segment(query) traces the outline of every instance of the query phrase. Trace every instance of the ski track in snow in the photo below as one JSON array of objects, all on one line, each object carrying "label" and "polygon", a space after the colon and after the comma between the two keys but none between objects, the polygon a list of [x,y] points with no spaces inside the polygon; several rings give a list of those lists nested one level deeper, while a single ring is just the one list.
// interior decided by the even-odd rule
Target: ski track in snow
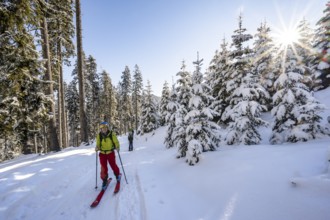
[{"label": "ski track in snow", "polygon": [[[73,213],[70,206],[77,198],[76,194],[85,194],[86,188],[86,176],[91,176],[93,171],[90,169],[89,164],[85,164],[86,161],[83,155],[91,152],[91,150],[81,150],[82,154],[78,154],[78,159],[75,159],[74,166],[71,162],[70,156],[67,156],[65,151],[57,154],[35,159],[29,162],[22,160],[24,164],[19,163],[1,175],[1,180],[6,178],[7,192],[0,192],[2,196],[0,209],[7,210],[4,219],[42,219],[46,216],[50,216],[49,219],[74,219],[77,213]],[[61,163],[61,169],[56,168],[57,163]],[[14,170],[19,169],[19,171]],[[48,187],[50,185],[53,187]]]},{"label": "ski track in snow", "polygon": [[[1,174],[0,181],[8,185],[5,192],[1,192],[1,202],[0,209],[5,210],[5,217],[0,215],[0,219],[22,220],[25,219],[42,219],[47,215],[50,220],[77,219],[94,219],[98,218],[105,219],[132,220],[147,220],[147,215],[146,206],[139,175],[137,169],[127,170],[128,183],[127,185],[123,175],[121,182],[121,190],[116,194],[113,193],[116,182],[113,178],[99,205],[92,209],[90,205],[101,189],[101,182],[98,178],[98,189],[95,191],[95,177],[95,164],[95,154],[92,149],[84,149],[81,156],[79,153],[74,159],[74,163],[70,163],[72,158],[65,156],[65,151],[53,155],[38,157],[28,160],[23,159],[11,167]],[[81,204],[77,199],[85,201],[82,207],[72,207],[72,204]],[[87,155],[91,157],[91,163],[86,164],[86,160],[83,155]],[[56,169],[56,163],[61,163],[61,169]],[[126,154],[126,156],[134,158],[133,155]],[[133,158],[132,165],[136,165]],[[109,167],[109,174],[113,173]],[[50,185],[53,187],[46,187]]]},{"label": "ski track in snow", "polygon": [[[327,158],[325,162],[326,145],[330,142],[328,138],[299,144],[273,147],[263,146],[229,148],[225,147],[214,153],[205,155],[208,159],[193,168],[188,166],[182,161],[174,159],[175,149],[165,151],[162,146],[156,144],[165,137],[150,134],[134,140],[140,140],[132,153],[127,151],[127,143],[123,137],[121,143],[122,147],[121,156],[125,170],[128,183],[127,185],[118,156],[117,164],[122,172],[121,189],[117,194],[113,194],[116,182],[110,168],[108,173],[113,179],[98,206],[94,208],[89,207],[101,189],[99,160],[97,174],[95,168],[96,156],[93,145],[66,149],[60,152],[45,155],[21,158],[0,164],[0,220],[32,220],[36,219],[59,220],[68,220],[77,219],[81,220],[102,219],[130,220],[165,219],[263,219],[275,220],[308,219],[329,220],[329,208],[330,165]],[[210,175],[204,170],[211,171],[217,165],[217,174]],[[95,175],[99,189],[95,190]],[[205,192],[201,193],[200,187],[206,187]],[[291,181],[297,182],[296,187],[292,186]],[[206,181],[196,181],[196,177]],[[154,144],[147,144],[146,139]],[[270,197],[273,204],[269,205]],[[306,167],[305,163],[312,164]],[[182,199],[186,204],[181,204]]]},{"label": "ski track in snow", "polygon": [[135,174],[129,176],[135,177],[128,180],[128,184],[122,180],[122,188],[118,195],[115,195],[116,199],[115,209],[116,211],[115,219],[122,220],[147,220],[147,215],[145,203],[141,185],[138,173],[135,170]]}]

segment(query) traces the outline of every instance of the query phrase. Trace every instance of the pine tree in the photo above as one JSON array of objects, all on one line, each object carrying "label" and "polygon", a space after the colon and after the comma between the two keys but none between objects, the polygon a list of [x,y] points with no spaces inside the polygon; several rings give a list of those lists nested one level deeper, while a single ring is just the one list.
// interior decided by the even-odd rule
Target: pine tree
[{"label": "pine tree", "polygon": [[85,78],[86,80],[85,84],[86,96],[86,107],[87,105],[86,112],[88,128],[88,132],[90,139],[92,139],[97,136],[96,135],[98,130],[100,114],[100,89],[99,76],[97,73],[97,66],[96,61],[91,55],[87,58],[86,63],[86,74]]},{"label": "pine tree", "polygon": [[78,131],[79,123],[79,98],[79,94],[77,88],[77,86],[78,82],[76,76],[70,83],[67,89],[65,96],[66,103],[68,114],[68,122],[70,130],[70,134],[72,146],[78,146],[77,131]]},{"label": "pine tree", "polygon": [[[222,115],[222,121],[229,123],[229,132],[227,135],[226,140],[227,144],[237,144],[243,142],[248,144],[245,136],[251,136],[251,138],[256,138],[251,142],[258,142],[258,137],[252,137],[253,135],[258,136],[252,123],[253,117],[258,115],[255,109],[248,109],[247,106],[254,106],[250,102],[254,101],[254,97],[259,95],[259,92],[255,91],[253,88],[256,81],[251,79],[253,75],[249,75],[252,71],[251,60],[253,51],[248,47],[243,46],[253,37],[249,34],[244,34],[247,30],[242,27],[242,14],[239,17],[239,28],[233,32],[235,33],[232,37],[233,42],[232,45],[234,48],[230,55],[232,61],[230,68],[229,79],[225,81],[226,94],[229,94],[225,101],[229,104]],[[240,125],[251,130],[244,132],[242,127],[235,127],[235,125]],[[241,119],[245,119],[242,125]],[[243,91],[247,90],[248,95]],[[250,114],[248,118],[246,114]],[[255,94],[248,94],[258,92]]]},{"label": "pine tree", "polygon": [[250,72],[251,68],[250,55],[252,52],[252,50],[244,46],[243,44],[248,42],[253,36],[249,34],[245,34],[246,29],[242,27],[242,14],[239,17],[239,28],[233,32],[236,33],[232,37],[232,42],[233,40],[232,46],[235,48],[230,52],[229,56],[232,61],[230,65],[230,71],[228,74],[228,78],[225,82],[225,89],[224,93],[229,95],[227,96],[225,101],[228,105],[222,115],[221,120],[224,122],[228,122],[231,120],[230,117],[231,112],[235,107],[242,99],[242,97],[238,96],[239,94],[234,92],[240,87],[243,78],[246,74]]},{"label": "pine tree", "polygon": [[64,1],[60,0],[48,0],[47,2],[50,8],[47,12],[48,35],[49,35],[50,52],[52,59],[52,64],[53,76],[54,80],[58,82],[55,86],[55,88],[58,92],[57,91],[58,99],[58,120],[59,124],[58,128],[59,132],[59,140],[62,147],[68,147],[67,134],[67,128],[66,115],[64,95],[63,64],[69,65],[70,63],[69,58],[74,55],[74,47],[73,40],[75,29],[74,30],[73,19],[74,12],[73,7],[73,0]]},{"label": "pine tree", "polygon": [[177,94],[178,106],[176,118],[176,127],[174,131],[174,135],[172,138],[174,141],[175,146],[178,148],[178,153],[177,158],[184,157],[186,156],[187,148],[188,150],[188,145],[186,139],[186,132],[185,132],[188,126],[189,125],[185,122],[184,118],[187,114],[189,111],[189,101],[192,95],[191,92],[191,76],[189,72],[185,70],[186,66],[183,60],[181,70],[176,74],[179,78],[177,81],[177,88],[176,86]]},{"label": "pine tree", "polygon": [[253,72],[256,76],[258,81],[259,81],[261,86],[264,87],[269,94],[265,97],[260,97],[259,100],[260,103],[267,106],[271,110],[271,96],[275,93],[273,85],[275,80],[276,73],[274,71],[274,60],[273,55],[275,47],[272,39],[270,35],[270,29],[264,21],[257,30],[258,31],[255,36],[254,49],[255,53],[253,59]]},{"label": "pine tree", "polygon": [[168,113],[167,106],[169,102],[170,98],[170,92],[167,81],[164,82],[162,93],[160,105],[160,126],[164,126],[166,123],[166,116]]},{"label": "pine tree", "polygon": [[122,119],[123,130],[121,130],[122,133],[126,133],[129,129],[133,128],[133,123],[134,119],[133,114],[132,97],[131,99],[132,91],[132,82],[131,77],[130,70],[127,65],[122,73],[121,90],[121,105],[122,111],[120,112]]},{"label": "pine tree", "polygon": [[[40,22],[45,20],[44,16],[46,11],[45,2],[41,1],[27,1],[11,2],[8,4],[2,4],[0,12],[0,31],[1,35],[0,40],[0,69],[1,75],[0,84],[1,88],[0,97],[1,102],[0,107],[2,113],[0,118],[1,122],[4,126],[5,134],[18,140],[17,147],[23,147],[19,149],[25,153],[29,153],[30,149],[25,148],[30,145],[30,141],[36,137],[36,133],[41,131],[42,125],[51,118],[49,112],[55,113],[46,108],[54,101],[49,98],[54,94],[50,93],[48,97],[42,92],[46,87],[43,81],[44,68],[36,48],[35,43],[40,41],[39,37],[40,33],[35,37],[31,35],[35,30],[40,29]],[[51,145],[52,150],[58,150],[58,145]],[[35,143],[35,149],[37,149],[36,142]]]},{"label": "pine tree", "polygon": [[214,121],[220,124],[224,122],[221,121],[221,116],[225,108],[229,105],[226,100],[229,95],[226,92],[225,82],[229,79],[230,68],[229,61],[229,52],[227,48],[228,44],[224,38],[220,48],[220,52],[216,51],[216,52],[210,64],[208,73],[206,73],[206,82],[211,88],[210,94],[215,98],[210,107],[210,108],[217,112],[219,115],[214,117]]},{"label": "pine tree", "polygon": [[204,83],[203,75],[201,72],[201,68],[203,59],[199,61],[199,56],[195,62],[196,68],[192,76],[192,84],[191,97],[189,101],[189,112],[184,118],[185,123],[188,125],[186,130],[187,152],[186,160],[189,165],[193,165],[199,162],[199,156],[202,152],[209,151],[213,151],[218,145],[220,141],[220,136],[219,132],[220,128],[216,123],[212,122],[213,118],[217,113],[209,108],[210,105],[214,99],[210,94],[210,87]]},{"label": "pine tree", "polygon": [[323,130],[319,123],[321,118],[319,115],[323,108],[315,98],[310,93],[308,87],[304,84],[303,75],[306,67],[300,62],[301,58],[296,55],[291,45],[287,45],[287,51],[283,51],[282,54],[284,62],[282,62],[280,67],[283,71],[275,83],[276,92],[273,97],[273,103],[274,107],[271,112],[275,120],[272,129],[272,135],[269,141],[273,144],[277,144],[285,142],[289,142],[306,141],[315,137],[323,132]]},{"label": "pine tree", "polygon": [[177,93],[174,85],[172,85],[172,89],[170,93],[170,96],[169,101],[166,107],[167,111],[166,109],[167,114],[165,116],[165,124],[168,124],[168,126],[164,143],[167,149],[168,148],[174,147],[174,133],[176,126],[176,118],[178,114],[179,104],[177,98]]},{"label": "pine tree", "polygon": [[329,51],[330,45],[330,31],[329,33],[330,25],[330,1],[328,1],[326,5],[326,9],[323,11],[324,15],[316,24],[318,27],[315,34],[316,36],[314,47],[317,49],[318,55],[313,62],[313,69],[312,67],[314,81],[316,85],[314,85],[314,91],[326,88],[330,85],[330,49]]},{"label": "pine tree", "polygon": [[152,91],[150,82],[148,79],[146,88],[144,101],[142,105],[141,122],[138,132],[141,135],[152,132],[153,131],[159,127],[159,113],[157,109],[156,103],[154,101],[152,97]]},{"label": "pine tree", "polygon": [[309,90],[313,90],[314,84],[314,79],[312,79],[312,66],[313,66],[312,62],[315,58],[315,54],[312,46],[313,42],[313,35],[314,37],[313,31],[310,27],[309,23],[304,19],[300,21],[298,25],[297,30],[299,34],[299,38],[297,42],[293,42],[295,43],[295,50],[298,55],[299,53],[300,62],[301,62],[305,65],[304,78],[304,84],[308,85]]},{"label": "pine tree", "polygon": [[89,141],[87,123],[86,113],[85,96],[85,90],[84,86],[85,82],[84,75],[84,61],[83,57],[82,36],[82,30],[81,11],[81,7],[80,0],[75,0],[76,12],[76,23],[77,45],[77,63],[79,91],[79,100],[80,107],[79,105],[80,119],[80,131],[81,135],[80,137],[82,142],[88,143]]},{"label": "pine tree", "polygon": [[264,97],[269,98],[267,91],[258,83],[258,77],[252,73],[248,73],[242,80],[240,87],[234,90],[234,97],[240,97],[241,99],[234,107],[231,111],[228,112],[232,121],[229,124],[228,129],[229,131],[226,137],[227,144],[238,144],[242,143],[245,145],[250,145],[259,144],[261,140],[260,134],[257,127],[263,126],[269,124],[261,118],[261,112],[267,110],[266,106],[259,103],[260,97]]},{"label": "pine tree", "polygon": [[118,103],[116,98],[117,94],[116,90],[112,84],[112,81],[109,75],[105,70],[101,74],[101,80],[100,85],[101,89],[99,97],[100,97],[100,103],[98,107],[100,115],[100,116],[103,115],[103,118],[101,120],[105,121],[112,125],[114,130],[118,133],[119,124],[118,117],[117,109],[118,107]]},{"label": "pine tree", "polygon": [[134,112],[134,122],[135,130],[139,129],[138,128],[140,115],[141,115],[141,104],[142,100],[143,82],[142,75],[138,65],[135,65],[134,73],[133,78],[133,83],[132,81],[133,86],[132,93],[132,100]]}]

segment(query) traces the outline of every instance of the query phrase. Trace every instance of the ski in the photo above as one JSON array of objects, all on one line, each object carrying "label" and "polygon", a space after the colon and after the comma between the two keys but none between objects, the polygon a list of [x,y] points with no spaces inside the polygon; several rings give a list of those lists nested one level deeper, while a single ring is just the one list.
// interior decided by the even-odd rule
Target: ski
[{"label": "ski", "polygon": [[94,201],[90,206],[92,208],[96,207],[100,202],[103,196],[103,194],[104,194],[112,179],[113,178],[109,178],[105,187],[102,187],[102,189],[99,193],[95,200]]},{"label": "ski", "polygon": [[120,182],[119,180],[116,184],[115,188],[113,193],[115,194],[119,192],[120,188]]},{"label": "ski", "polygon": [[118,193],[120,189],[121,174],[119,174],[119,176],[117,178],[117,182],[114,190],[114,194]]}]

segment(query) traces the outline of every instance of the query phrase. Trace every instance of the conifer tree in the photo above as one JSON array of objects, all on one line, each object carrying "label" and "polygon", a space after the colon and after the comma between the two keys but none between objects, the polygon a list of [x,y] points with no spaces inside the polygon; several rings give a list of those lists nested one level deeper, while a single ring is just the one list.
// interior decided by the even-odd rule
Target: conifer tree
[{"label": "conifer tree", "polygon": [[73,39],[75,32],[73,22],[73,16],[74,12],[73,7],[73,0],[64,1],[60,0],[48,0],[47,2],[51,9],[47,11],[47,17],[49,40],[53,74],[54,81],[58,82],[53,89],[57,89],[58,103],[58,120],[59,124],[58,129],[60,146],[66,147],[68,146],[67,135],[67,128],[65,104],[64,93],[63,64],[70,65],[69,58],[74,55],[74,48]]},{"label": "conifer tree", "polygon": [[242,25],[242,15],[240,14],[239,18],[238,29],[234,31],[234,35],[232,35],[232,45],[233,49],[230,53],[229,56],[232,62],[230,64],[229,71],[224,85],[225,91],[223,91],[224,94],[228,94],[225,101],[226,103],[226,107],[220,119],[227,124],[228,122],[232,121],[231,114],[236,105],[242,100],[241,94],[239,92],[235,92],[235,90],[239,89],[241,85],[244,76],[251,71],[251,62],[250,57],[251,59],[252,50],[247,46],[244,45],[251,39],[252,39],[252,35],[244,33],[247,31]]},{"label": "conifer tree", "polygon": [[98,107],[100,113],[100,117],[102,114],[103,116],[102,120],[106,121],[118,132],[116,129],[119,127],[119,122],[117,116],[117,109],[118,105],[117,98],[117,93],[115,88],[112,83],[112,81],[109,75],[105,70],[101,74],[101,80],[100,84],[101,88],[100,97],[100,103]]},{"label": "conifer tree", "polygon": [[77,132],[79,125],[79,98],[79,94],[77,88],[77,86],[78,82],[76,76],[70,83],[68,86],[65,97],[68,114],[68,122],[70,130],[70,139],[73,147],[74,146],[78,146],[78,142],[80,141],[76,138],[78,137],[76,132]]},{"label": "conifer tree", "polygon": [[142,105],[141,122],[140,126],[138,130],[139,134],[142,135],[146,133],[149,133],[153,131],[159,127],[159,112],[158,112],[156,104],[153,99],[152,95],[152,91],[150,82],[148,79],[145,92],[145,96],[144,101]]},{"label": "conifer tree", "polygon": [[275,47],[272,39],[270,35],[270,31],[271,31],[266,22],[260,24],[260,26],[257,30],[257,34],[255,35],[254,50],[255,51],[253,59],[253,72],[256,76],[258,81],[259,81],[261,86],[265,88],[269,95],[265,97],[259,97],[259,103],[267,106],[269,111],[271,108],[271,96],[275,93],[273,84],[275,80],[276,73],[274,70],[274,60],[273,56]]},{"label": "conifer tree", "polygon": [[168,113],[167,106],[169,102],[170,98],[170,92],[167,81],[164,82],[162,93],[160,105],[160,126],[164,126],[166,123],[166,116]]},{"label": "conifer tree", "polygon": [[[43,64],[40,60],[35,44],[35,40],[31,33],[31,29],[36,30],[39,26],[39,22],[43,17],[41,9],[44,5],[43,1],[25,1],[17,1],[6,4],[2,4],[0,8],[0,74],[0,121],[1,125],[0,132],[6,141],[4,146],[0,146],[1,155],[1,159],[9,159],[21,153],[29,153],[27,147],[28,141],[32,139],[35,132],[40,131],[43,125],[49,118],[47,106],[52,101],[42,93],[45,85],[41,79],[43,75]],[[8,139],[17,140],[12,142]]]},{"label": "conifer tree", "polygon": [[166,111],[167,113],[165,117],[165,124],[168,124],[168,126],[164,143],[167,149],[168,148],[174,147],[174,131],[176,127],[176,118],[178,114],[179,105],[178,102],[177,98],[177,94],[174,83],[172,86],[172,89],[170,93],[169,101],[166,107],[167,110]]},{"label": "conifer tree", "polygon": [[186,70],[186,66],[184,60],[182,63],[181,71],[178,72],[177,75],[179,78],[177,81],[177,85],[176,89],[177,93],[178,106],[176,118],[176,126],[173,133],[174,134],[173,139],[175,145],[178,149],[178,153],[177,158],[184,157],[186,156],[187,148],[188,150],[188,145],[186,139],[186,130],[188,125],[184,118],[187,114],[189,111],[189,102],[192,95],[191,94],[191,77],[190,73]]},{"label": "conifer tree", "polygon": [[304,83],[303,75],[305,70],[305,65],[298,60],[301,60],[294,51],[291,45],[287,45],[287,51],[283,51],[280,59],[285,61],[280,63],[282,72],[275,83],[276,92],[273,97],[273,104],[274,106],[271,112],[274,118],[274,124],[272,128],[272,135],[270,139],[270,143],[275,144],[286,142],[290,142],[305,141],[316,138],[318,134],[323,133],[323,129],[320,124],[320,112],[324,109],[315,98],[311,94],[308,88]]},{"label": "conifer tree", "polygon": [[304,17],[299,23],[297,29],[299,35],[299,39],[295,42],[295,50],[298,55],[299,53],[299,61],[303,63],[305,66],[305,70],[303,74],[304,78],[304,83],[307,87],[308,85],[309,90],[313,90],[314,85],[314,81],[312,73],[312,65],[313,67],[312,60],[314,60],[316,56],[312,45],[313,43],[313,38],[314,36],[313,31],[310,27],[310,25],[306,20]]},{"label": "conifer tree", "polygon": [[210,94],[215,98],[210,107],[219,114],[216,116],[214,116],[214,121],[220,124],[224,122],[221,121],[221,116],[225,108],[229,105],[226,99],[230,95],[226,93],[225,81],[229,80],[230,67],[229,62],[229,55],[228,44],[224,38],[220,47],[220,51],[216,51],[216,52],[210,64],[208,72],[206,78],[206,82],[211,88]]},{"label": "conifer tree", "polygon": [[122,111],[120,112],[122,119],[123,130],[121,130],[121,132],[126,133],[129,129],[133,128],[133,121],[134,119],[133,114],[132,97],[131,99],[132,91],[132,82],[131,77],[130,70],[127,65],[122,73],[121,90],[121,105]]},{"label": "conifer tree", "polygon": [[199,156],[202,152],[215,150],[215,149],[220,141],[220,136],[219,132],[220,128],[216,123],[212,122],[213,118],[217,113],[209,108],[210,105],[214,99],[210,94],[210,87],[205,84],[201,70],[202,63],[203,59],[200,61],[198,56],[195,62],[196,68],[192,76],[192,82],[191,97],[189,101],[189,111],[184,118],[185,123],[188,125],[186,130],[187,152],[186,160],[189,165],[193,165],[199,162]]},{"label": "conifer tree", "polygon": [[143,84],[142,74],[140,70],[138,65],[135,65],[134,73],[133,78],[133,83],[132,81],[133,86],[132,93],[132,100],[134,112],[134,122],[135,130],[139,129],[138,128],[140,115],[141,115],[141,104],[142,100]]},{"label": "conifer tree", "polygon": [[329,30],[330,28],[330,1],[327,1],[325,10],[323,11],[324,15],[317,23],[316,37],[315,41],[314,46],[317,50],[318,53],[316,57],[313,61],[313,65],[312,69],[313,73],[313,80],[315,83],[314,87],[314,91],[318,91],[318,90],[326,88],[330,85],[330,49],[329,51],[330,45],[330,34]]},{"label": "conifer tree", "polygon": [[76,32],[77,38],[77,67],[79,90],[79,100],[80,107],[79,105],[80,119],[80,131],[81,137],[80,135],[81,142],[83,142],[88,143],[89,141],[87,123],[86,112],[85,95],[85,91],[84,84],[85,86],[84,69],[84,64],[82,40],[82,30],[81,11],[81,7],[80,0],[75,0],[76,16]]},{"label": "conifer tree", "polygon": [[100,91],[99,76],[97,73],[97,65],[95,59],[91,55],[87,58],[86,63],[86,75],[85,77],[86,81],[85,85],[86,97],[86,107],[87,105],[86,112],[88,128],[88,132],[90,139],[92,139],[96,136],[98,129],[100,114]]},{"label": "conifer tree", "polygon": [[230,145],[235,144],[239,144],[250,145],[259,144],[261,140],[260,134],[257,127],[263,126],[269,124],[261,118],[261,112],[267,110],[266,106],[259,103],[260,97],[265,97],[269,99],[269,96],[267,92],[258,82],[258,77],[252,73],[247,73],[242,80],[240,87],[234,90],[235,97],[240,97],[241,99],[234,107],[231,111],[228,112],[232,121],[229,124],[228,129],[229,131],[226,137],[226,143]]},{"label": "conifer tree", "polygon": [[45,70],[46,70],[44,79],[48,81],[48,85],[46,90],[46,94],[50,97],[52,101],[49,106],[49,111],[51,115],[50,119],[48,123],[49,145],[51,151],[57,151],[61,150],[61,146],[59,142],[58,135],[58,130],[56,124],[55,103],[54,90],[53,69],[51,63],[52,62],[50,50],[50,45],[48,29],[47,15],[49,10],[48,5],[44,5],[42,12],[43,12],[43,16],[40,20],[40,32],[42,44],[41,46],[42,48],[42,56],[45,61]]}]

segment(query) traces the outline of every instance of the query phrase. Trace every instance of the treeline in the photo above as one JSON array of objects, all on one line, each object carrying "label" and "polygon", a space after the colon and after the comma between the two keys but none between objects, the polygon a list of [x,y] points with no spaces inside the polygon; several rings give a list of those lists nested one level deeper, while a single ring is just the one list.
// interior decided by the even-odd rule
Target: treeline
[{"label": "treeline", "polygon": [[[184,62],[178,74],[178,81],[170,88],[165,82],[160,103],[153,96],[150,81],[144,88],[141,70],[135,65],[132,73],[128,66],[124,67],[121,79],[117,85],[113,85],[110,75],[105,71],[98,73],[96,61],[92,55],[86,56],[83,51],[81,39],[81,26],[80,1],[40,0],[9,1],[0,0],[0,135],[0,161],[10,159],[20,154],[49,152],[90,142],[98,131],[98,122],[107,120],[118,134],[126,133],[130,129],[135,129],[138,134],[148,133],[160,126],[168,125],[168,132],[165,142],[167,147],[178,147],[178,157],[185,157],[190,165],[198,162],[200,152],[213,150],[223,141],[227,144],[257,144],[261,140],[256,127],[267,124],[259,117],[262,112],[271,111],[274,118],[273,132],[270,143],[305,141],[326,132],[321,126],[319,113],[323,107],[312,97],[312,92],[329,86],[329,54],[328,50],[329,36],[329,7],[324,11],[325,16],[320,19],[317,30],[312,30],[306,20],[302,20],[298,28],[300,36],[299,42],[294,42],[283,49],[276,44],[270,35],[271,30],[265,22],[261,24],[254,37],[246,32],[240,15],[238,28],[231,37],[231,46],[225,38],[215,54],[206,73],[201,73],[202,60],[198,59],[194,64],[196,68],[192,75],[187,70]],[[67,85],[63,80],[63,65],[70,65],[69,59],[77,55],[72,81]],[[224,129],[229,132],[222,137],[219,132]],[[74,46],[73,40],[76,35],[77,51]],[[246,46],[253,40],[253,47]]]},{"label": "treeline", "polygon": [[[329,135],[329,127],[322,123],[320,113],[326,108],[314,96],[314,92],[328,87],[330,82],[329,61],[330,55],[329,46],[329,38],[330,2],[324,11],[325,16],[321,18],[317,24],[318,28],[314,31],[304,18],[296,28],[298,37],[291,42],[279,41],[271,36],[271,29],[266,22],[260,24],[254,37],[244,28],[242,16],[239,16],[238,27],[231,36],[231,45],[225,38],[216,52],[206,73],[201,72],[202,60],[198,57],[194,64],[196,69],[192,74],[186,70],[185,62],[177,75],[178,79],[169,91],[168,85],[164,85],[161,108],[161,115],[168,127],[165,139],[166,148],[176,147],[178,151],[177,158],[184,158],[189,165],[194,165],[199,161],[201,152],[213,151],[218,147],[224,145],[252,145],[259,144],[261,140],[260,127],[265,126],[271,126],[271,132],[268,143],[275,144],[280,144],[284,142],[291,142],[306,141]],[[270,124],[261,117],[263,112],[270,112],[272,117]]]}]

